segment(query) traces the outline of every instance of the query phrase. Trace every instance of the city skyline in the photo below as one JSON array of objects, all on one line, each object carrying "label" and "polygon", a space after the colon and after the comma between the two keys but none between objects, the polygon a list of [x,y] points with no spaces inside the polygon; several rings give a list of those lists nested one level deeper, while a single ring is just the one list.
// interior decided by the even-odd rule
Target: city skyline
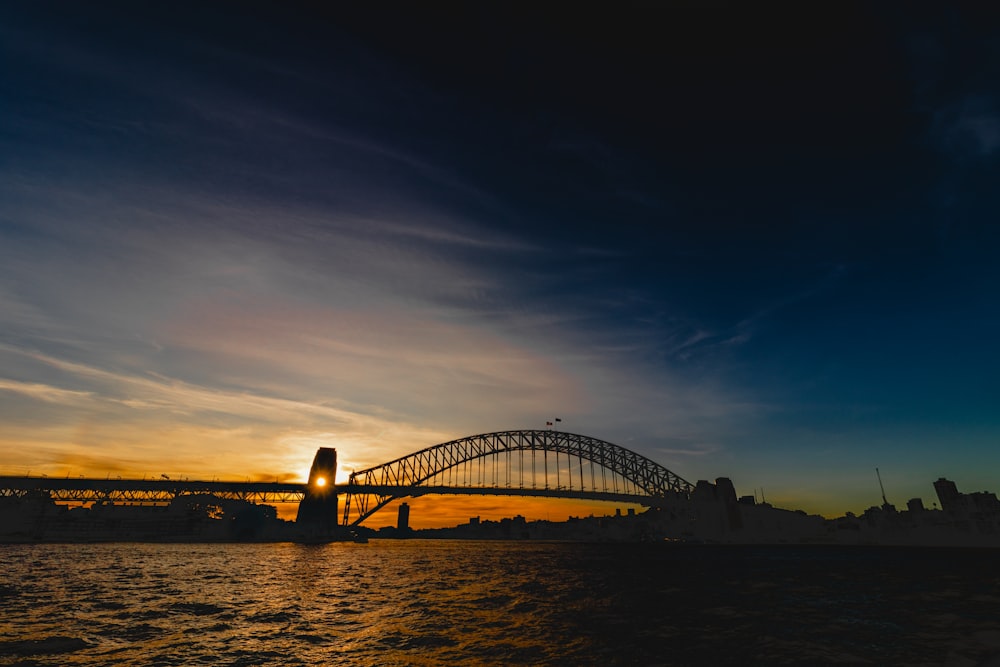
[{"label": "city skyline", "polygon": [[[426,447],[477,433],[556,426],[633,449],[691,481],[730,477],[742,494],[763,488],[772,504],[832,516],[881,504],[876,466],[892,503],[932,496],[931,481],[946,476],[965,490],[994,489],[1000,463],[998,249],[1000,242],[1000,92],[993,16],[948,8],[926,13],[861,7],[765,16],[678,7],[529,12],[496,6],[364,8],[258,4],[152,7],[105,1],[79,6],[44,3],[0,7],[0,275],[0,473],[225,476],[304,481],[317,447],[337,448],[342,477]],[[588,512],[568,505],[526,505],[519,513],[536,518]],[[489,517],[490,501],[440,507],[441,526],[463,510]],[[434,508],[423,498],[411,505],[419,526]]]},{"label": "city skyline", "polygon": [[[648,478],[649,470],[623,478],[633,454],[613,444],[574,434],[551,430],[551,422],[546,429],[483,434],[430,448],[439,452],[418,451],[359,474],[356,481],[344,480],[337,470],[335,450],[321,449],[314,460],[308,483],[215,476],[211,479],[147,475],[139,479],[77,476],[17,475],[3,477],[4,497],[21,498],[26,489],[48,489],[45,501],[69,508],[108,504],[166,508],[168,497],[183,503],[185,498],[201,498],[221,493],[219,502],[247,502],[270,506],[278,518],[301,523],[301,501],[284,497],[313,488],[323,494],[331,479],[338,478],[333,514],[338,524],[352,525],[359,520],[367,529],[396,526],[396,512],[405,510],[408,525],[411,507],[418,508],[413,529],[451,528],[471,522],[518,519],[547,522],[628,515],[649,510],[660,502],[630,501],[619,494],[660,497],[653,488],[664,482]],[[932,484],[933,494],[927,503],[923,494],[901,501],[888,499],[877,468],[881,504],[867,507],[862,518],[879,524],[879,517],[917,512],[919,520],[936,526],[941,520],[926,510],[951,512],[952,519],[976,508],[995,514],[997,494],[987,490],[959,493],[954,482],[941,477]],[[799,507],[775,507],[765,498],[764,489],[738,489],[727,476],[693,483],[676,477],[673,472],[660,469],[681,487],[689,488],[684,497],[695,504],[706,499],[703,493],[720,485],[729,491],[709,494],[717,501],[729,494],[733,503],[777,510],[785,515],[808,516]],[[372,503],[359,504],[357,489],[351,490],[351,485],[385,484],[402,488],[412,485],[414,493],[395,495],[369,515]],[[469,441],[500,448],[499,456],[462,459],[451,469],[439,465],[466,450]],[[575,444],[612,449],[620,453],[580,459]],[[518,438],[533,438],[535,450],[506,449],[511,442],[517,447]],[[821,518],[856,521],[856,512],[847,509]],[[427,467],[439,471],[416,483],[404,481]],[[579,493],[602,491],[611,497],[585,499]],[[954,498],[969,495],[968,506],[962,509],[964,501]],[[328,457],[317,472],[319,455]],[[452,491],[435,491],[438,486],[453,487]],[[601,459],[610,462],[607,467],[597,463]],[[655,471],[657,462],[648,462]]]}]

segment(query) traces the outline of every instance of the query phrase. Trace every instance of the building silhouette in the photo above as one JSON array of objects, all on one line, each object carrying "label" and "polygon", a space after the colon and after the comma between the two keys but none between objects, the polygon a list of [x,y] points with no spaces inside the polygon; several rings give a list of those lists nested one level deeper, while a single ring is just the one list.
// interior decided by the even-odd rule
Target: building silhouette
[{"label": "building silhouette", "polygon": [[410,531],[409,523],[410,507],[408,503],[402,502],[398,509],[396,530],[402,533]]}]

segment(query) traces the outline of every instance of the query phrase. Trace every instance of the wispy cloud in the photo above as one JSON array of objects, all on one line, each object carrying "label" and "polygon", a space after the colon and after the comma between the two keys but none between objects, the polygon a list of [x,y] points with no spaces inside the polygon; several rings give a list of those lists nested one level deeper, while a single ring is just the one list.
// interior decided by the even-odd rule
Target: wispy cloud
[{"label": "wispy cloud", "polygon": [[[178,442],[153,457],[159,458],[168,451],[172,453],[163,461],[191,469],[201,468],[209,446],[214,460],[222,452],[243,451],[244,465],[252,468],[262,460],[280,463],[273,469],[277,475],[290,466],[287,449],[294,449],[307,465],[316,446],[349,443],[376,453],[386,440],[393,446],[419,448],[450,435],[403,421],[398,414],[377,410],[351,409],[313,402],[203,386],[163,376],[112,371],[27,350],[22,353],[65,374],[69,381],[94,387],[89,391],[69,390],[42,384],[2,380],[0,390],[13,391],[25,397],[64,408],[58,419],[66,435],[16,425],[33,423],[30,405],[21,419],[8,419],[3,438],[14,442],[6,452],[4,463],[11,466],[31,442],[41,440],[49,450],[78,451],[82,446],[96,460],[103,453],[109,464],[126,450],[147,452],[137,457],[124,454],[124,459],[149,459],[149,445],[177,438]],[[270,448],[282,449],[280,458],[268,453]]]},{"label": "wispy cloud", "polygon": [[655,451],[661,454],[673,457],[676,456],[688,457],[689,456],[700,457],[716,453],[722,448],[718,445],[708,444],[701,444],[686,448],[677,448],[657,447]]},{"label": "wispy cloud", "polygon": [[958,103],[939,110],[934,115],[934,131],[941,146],[957,157],[976,157],[983,158],[991,156],[1000,148],[1000,106],[994,96],[970,95]]},{"label": "wispy cloud", "polygon": [[68,405],[79,404],[93,397],[93,392],[69,390],[60,388],[45,384],[32,382],[22,382],[5,378],[0,378],[0,391],[7,391],[17,393],[30,398],[50,403]]}]

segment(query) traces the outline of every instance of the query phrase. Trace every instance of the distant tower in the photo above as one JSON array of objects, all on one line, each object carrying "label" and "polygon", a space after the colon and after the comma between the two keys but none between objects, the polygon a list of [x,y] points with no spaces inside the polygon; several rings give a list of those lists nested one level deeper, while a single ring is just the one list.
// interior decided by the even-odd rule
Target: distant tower
[{"label": "distant tower", "polygon": [[335,484],[335,477],[337,469],[337,457],[335,448],[323,448],[318,450],[311,466],[308,483],[303,500],[299,504],[296,523],[315,532],[324,533],[334,533],[338,524],[338,501]]},{"label": "distant tower", "polygon": [[398,508],[397,525],[397,530],[400,532],[405,532],[409,531],[409,519],[410,507],[407,502],[402,502]]},{"label": "distant tower", "polygon": [[946,479],[942,477],[933,483],[943,511],[955,511],[959,509],[961,495],[958,491],[955,482]]}]

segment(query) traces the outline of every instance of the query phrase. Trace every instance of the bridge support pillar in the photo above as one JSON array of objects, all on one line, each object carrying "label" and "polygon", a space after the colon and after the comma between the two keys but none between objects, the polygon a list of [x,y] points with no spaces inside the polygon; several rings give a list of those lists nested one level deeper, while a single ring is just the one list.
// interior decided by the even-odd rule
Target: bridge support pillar
[{"label": "bridge support pillar", "polygon": [[331,537],[336,533],[338,526],[338,500],[335,483],[335,477],[337,469],[337,460],[336,449],[323,447],[317,450],[310,471],[308,485],[303,498],[299,505],[296,521],[307,533],[309,537]]}]

